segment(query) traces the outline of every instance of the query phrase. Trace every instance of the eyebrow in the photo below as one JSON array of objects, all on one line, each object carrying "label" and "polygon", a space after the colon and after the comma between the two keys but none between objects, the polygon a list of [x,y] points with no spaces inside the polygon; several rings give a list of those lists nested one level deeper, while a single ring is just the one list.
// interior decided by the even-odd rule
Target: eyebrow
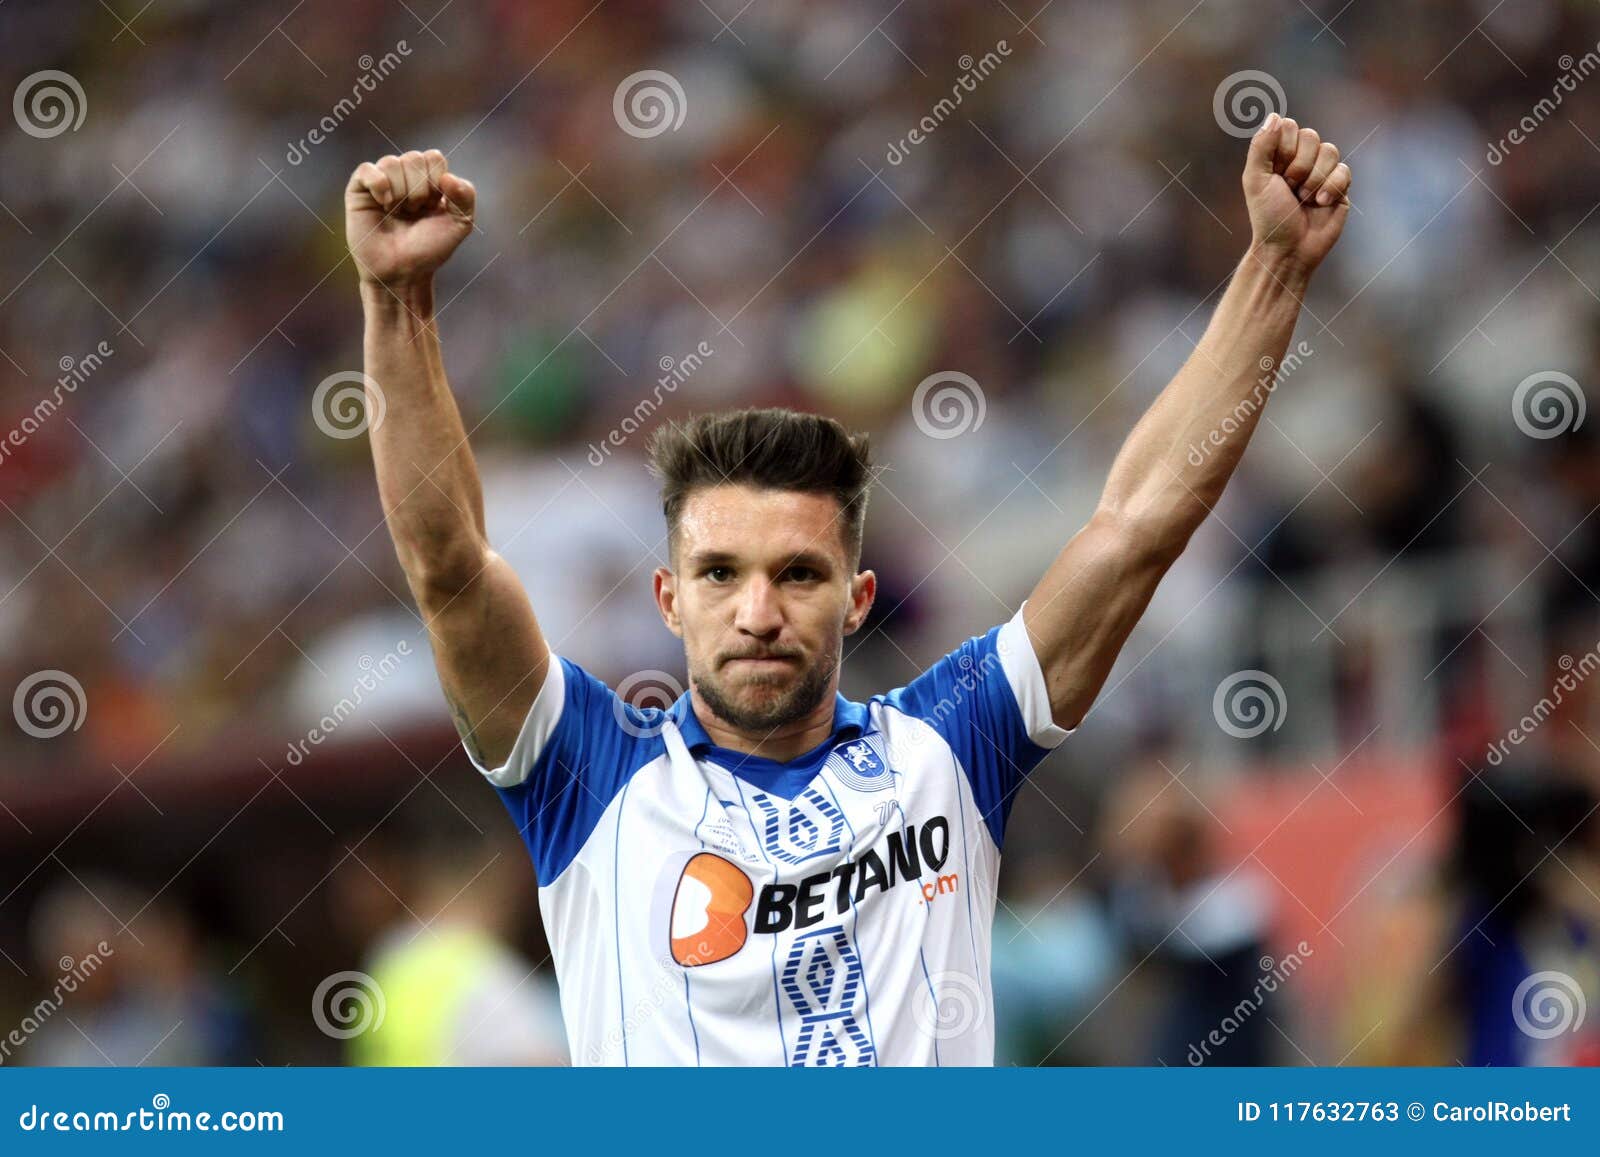
[{"label": "eyebrow", "polygon": [[[693,552],[686,561],[689,568],[701,568],[719,565],[736,564],[743,560],[731,552],[723,550],[708,549]],[[807,566],[819,571],[827,572],[834,569],[834,561],[820,552],[806,549],[787,557],[783,564],[783,569],[798,565]]]}]

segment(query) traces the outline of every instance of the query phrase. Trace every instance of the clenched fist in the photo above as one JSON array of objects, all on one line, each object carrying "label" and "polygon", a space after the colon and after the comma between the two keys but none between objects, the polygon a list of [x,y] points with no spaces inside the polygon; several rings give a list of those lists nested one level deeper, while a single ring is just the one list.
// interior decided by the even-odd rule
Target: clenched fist
[{"label": "clenched fist", "polygon": [[448,172],[446,157],[438,150],[385,156],[375,163],[363,163],[353,172],[345,192],[347,242],[362,282],[394,288],[426,281],[445,262],[472,229],[476,192],[471,182]]},{"label": "clenched fist", "polygon": [[1315,130],[1299,127],[1296,122],[1273,113],[1252,138],[1242,181],[1256,246],[1265,257],[1282,259],[1308,273],[1320,263],[1338,239],[1351,207],[1347,196],[1353,178],[1349,166],[1340,161],[1337,146],[1321,140]]}]

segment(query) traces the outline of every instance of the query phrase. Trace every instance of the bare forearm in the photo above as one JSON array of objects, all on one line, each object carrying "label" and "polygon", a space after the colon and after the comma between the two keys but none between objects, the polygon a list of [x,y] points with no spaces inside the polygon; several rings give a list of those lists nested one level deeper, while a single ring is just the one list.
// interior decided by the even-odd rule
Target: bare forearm
[{"label": "bare forearm", "polygon": [[1114,462],[1101,503],[1102,514],[1146,527],[1160,548],[1179,551],[1216,502],[1241,458],[1270,395],[1275,372],[1292,335],[1310,274],[1282,263],[1270,265],[1253,249],[1241,262],[1195,350],[1131,432]]},{"label": "bare forearm", "polygon": [[470,578],[485,545],[481,486],[461,418],[446,377],[434,319],[431,281],[393,291],[368,282],[361,285],[365,322],[364,345],[365,372],[383,396],[379,402],[369,398],[369,413],[381,404],[384,418],[369,430],[383,510],[401,563],[413,585],[455,581],[454,576]]}]

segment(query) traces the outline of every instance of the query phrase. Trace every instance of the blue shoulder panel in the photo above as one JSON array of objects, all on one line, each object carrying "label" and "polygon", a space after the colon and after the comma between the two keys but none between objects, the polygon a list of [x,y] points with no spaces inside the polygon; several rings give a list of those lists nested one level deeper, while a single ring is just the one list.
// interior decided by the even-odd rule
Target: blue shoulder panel
[{"label": "blue shoulder panel", "polygon": [[934,728],[951,748],[957,763],[966,775],[978,809],[997,846],[1001,846],[1012,801],[1027,774],[1049,753],[1030,739],[1020,707],[1002,665],[997,643],[1001,625],[982,635],[971,638],[946,655],[909,684],[877,698],[905,714],[919,718]]},{"label": "blue shoulder panel", "polygon": [[668,717],[662,709],[629,707],[610,688],[571,661],[557,657],[564,674],[565,701],[554,729],[521,784],[496,790],[513,817],[532,856],[540,886],[548,886],[565,870],[588,840],[604,812],[636,772],[666,751],[660,732]]}]

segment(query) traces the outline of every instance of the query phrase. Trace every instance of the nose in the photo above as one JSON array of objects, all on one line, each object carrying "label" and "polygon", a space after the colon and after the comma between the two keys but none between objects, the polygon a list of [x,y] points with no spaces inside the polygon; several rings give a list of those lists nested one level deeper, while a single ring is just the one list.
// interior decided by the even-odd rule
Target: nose
[{"label": "nose", "polygon": [[773,583],[763,576],[755,576],[748,581],[740,594],[736,609],[734,623],[735,628],[742,633],[764,638],[774,635],[781,629],[783,621],[779,598]]}]

